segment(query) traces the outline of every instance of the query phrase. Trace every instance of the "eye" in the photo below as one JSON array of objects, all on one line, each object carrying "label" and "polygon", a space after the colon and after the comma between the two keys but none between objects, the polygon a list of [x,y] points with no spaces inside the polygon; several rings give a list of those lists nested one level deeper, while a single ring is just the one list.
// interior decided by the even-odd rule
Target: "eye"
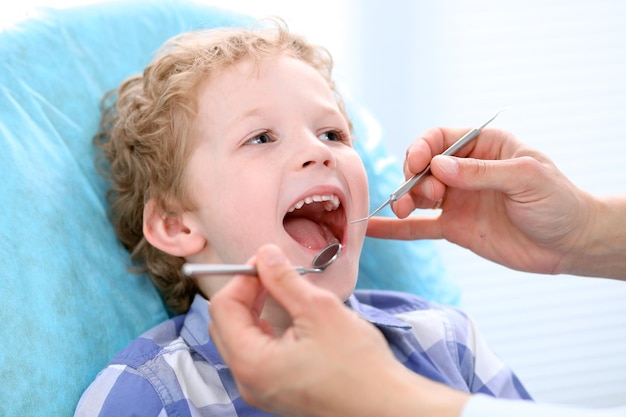
[{"label": "eye", "polygon": [[347,135],[340,131],[336,131],[333,130],[322,133],[320,136],[319,134],[319,139],[325,141],[345,142],[348,141],[348,135]]},{"label": "eye", "polygon": [[270,136],[269,132],[264,132],[260,134],[259,134],[248,140],[245,144],[248,145],[265,144],[274,142],[274,139]]}]

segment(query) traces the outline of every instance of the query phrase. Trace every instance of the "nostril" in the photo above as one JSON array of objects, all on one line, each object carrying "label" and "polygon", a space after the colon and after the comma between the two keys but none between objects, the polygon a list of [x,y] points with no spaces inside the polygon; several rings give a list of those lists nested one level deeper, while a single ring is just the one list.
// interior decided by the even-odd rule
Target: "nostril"
[{"label": "nostril", "polygon": [[[324,166],[333,168],[334,167],[336,166],[334,159],[326,159],[322,162]],[[303,168],[305,168],[309,166],[315,165],[316,161],[310,160],[305,162],[302,165]]]}]

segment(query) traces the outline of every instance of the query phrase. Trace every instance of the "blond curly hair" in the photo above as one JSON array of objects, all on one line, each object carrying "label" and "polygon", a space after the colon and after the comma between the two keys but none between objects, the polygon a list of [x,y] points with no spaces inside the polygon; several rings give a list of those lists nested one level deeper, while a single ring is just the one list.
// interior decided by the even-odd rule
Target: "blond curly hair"
[{"label": "blond curly hair", "polygon": [[290,33],[283,21],[272,20],[269,25],[260,22],[248,28],[223,28],[188,32],[174,37],[165,43],[142,74],[132,76],[124,81],[117,90],[103,99],[103,112],[99,131],[93,141],[101,151],[98,158],[100,170],[110,183],[107,198],[110,205],[110,216],[118,237],[130,254],[135,272],[147,272],[160,292],[168,308],[178,313],[186,312],[197,289],[193,281],[185,278],[180,271],[185,259],[165,253],[150,245],[143,236],[143,206],[152,198],[164,212],[195,209],[193,194],[187,187],[185,166],[196,144],[193,127],[196,115],[197,95],[200,84],[214,72],[236,64],[247,57],[259,60],[285,55],[304,61],[320,73],[335,93],[339,107],[350,124],[342,100],[331,77],[333,62],[327,49],[308,43],[303,37]]}]

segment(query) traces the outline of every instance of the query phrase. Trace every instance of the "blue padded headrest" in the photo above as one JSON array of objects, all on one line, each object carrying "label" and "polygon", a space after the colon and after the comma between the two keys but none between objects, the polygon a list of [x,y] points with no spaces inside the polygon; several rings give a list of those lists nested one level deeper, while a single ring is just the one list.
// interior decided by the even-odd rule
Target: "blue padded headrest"
[{"label": "blue padded headrest", "polygon": [[[128,272],[129,256],[117,241],[106,214],[105,184],[95,171],[92,139],[99,122],[101,97],[130,75],[141,71],[165,40],[178,33],[198,28],[249,24],[248,17],[194,2],[152,1],[98,3],[62,10],[49,9],[0,33],[0,199],[5,213],[0,218],[0,293],[3,297],[0,309],[0,369],[1,381],[0,406],[1,415],[48,416],[70,415],[83,390],[118,350],[149,328],[169,316],[149,278]],[[443,303],[455,303],[459,290],[446,280],[432,242],[388,242],[367,240],[359,286],[396,289],[414,292]],[[369,117],[354,109],[359,151],[363,152],[371,183],[373,206],[402,180],[399,163],[390,164],[379,137],[368,134]]]}]

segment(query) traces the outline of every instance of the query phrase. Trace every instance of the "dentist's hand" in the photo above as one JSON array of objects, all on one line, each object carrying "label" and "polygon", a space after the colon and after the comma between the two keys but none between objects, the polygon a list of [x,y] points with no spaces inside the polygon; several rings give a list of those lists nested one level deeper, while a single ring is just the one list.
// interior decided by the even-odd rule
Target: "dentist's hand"
[{"label": "dentist's hand", "polygon": [[[350,310],[331,292],[318,288],[294,271],[278,247],[269,245],[260,249],[257,255],[257,267],[260,279],[238,275],[212,298],[210,306],[211,318],[210,333],[224,359],[231,369],[243,398],[251,404],[267,411],[285,416],[379,416],[436,415],[444,417],[458,417],[469,396],[414,374],[398,362],[391,352],[385,339],[377,329]],[[266,291],[291,314],[292,324],[282,336],[276,337],[268,325],[258,317]]]},{"label": "dentist's hand", "polygon": [[[467,129],[435,128],[427,131],[408,148],[404,173],[408,177],[424,169],[430,161],[432,174],[392,206],[394,211],[401,219],[370,218],[367,234],[373,237],[399,239],[446,239],[467,248],[486,258],[515,269],[543,273],[585,273],[578,264],[582,253],[589,249],[598,215],[603,212],[602,202],[576,187],[560,172],[549,158],[521,143],[510,132],[494,129],[484,129],[478,138],[459,152],[458,157],[437,156],[464,134]],[[415,208],[431,208],[441,199],[441,215],[434,218],[407,217]]]}]

